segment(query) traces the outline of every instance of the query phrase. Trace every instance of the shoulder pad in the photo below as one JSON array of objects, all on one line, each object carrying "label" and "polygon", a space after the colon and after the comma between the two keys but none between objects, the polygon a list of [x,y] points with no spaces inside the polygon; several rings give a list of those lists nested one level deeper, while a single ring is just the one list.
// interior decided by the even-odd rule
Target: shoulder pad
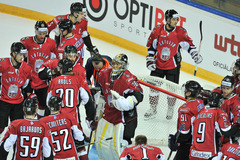
[{"label": "shoulder pad", "polygon": [[186,32],[188,31],[184,28],[182,27],[181,27],[179,27],[180,29]]},{"label": "shoulder pad", "polygon": [[23,41],[30,38],[29,37],[28,35],[27,37],[25,37],[21,38],[21,41]]},{"label": "shoulder pad", "polygon": [[0,58],[0,62],[3,61],[5,61],[5,58]]}]

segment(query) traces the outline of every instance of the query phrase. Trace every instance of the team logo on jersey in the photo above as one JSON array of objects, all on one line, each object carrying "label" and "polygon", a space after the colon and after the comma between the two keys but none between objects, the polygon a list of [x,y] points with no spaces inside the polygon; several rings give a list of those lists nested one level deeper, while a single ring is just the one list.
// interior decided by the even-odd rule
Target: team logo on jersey
[{"label": "team logo on jersey", "polygon": [[108,0],[100,0],[96,1],[92,0],[85,0],[83,1],[87,9],[87,15],[93,20],[97,22],[98,22],[104,19],[107,13],[108,5]]},{"label": "team logo on jersey", "polygon": [[164,62],[165,61],[169,60],[170,56],[170,49],[168,47],[164,47],[161,52],[161,58]]}]

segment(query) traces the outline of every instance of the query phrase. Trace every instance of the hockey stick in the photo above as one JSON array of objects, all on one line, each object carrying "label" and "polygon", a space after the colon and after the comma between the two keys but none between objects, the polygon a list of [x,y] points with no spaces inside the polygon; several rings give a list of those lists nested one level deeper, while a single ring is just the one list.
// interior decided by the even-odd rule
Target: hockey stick
[{"label": "hockey stick", "polygon": [[[198,50],[198,55],[200,52],[200,50],[203,37],[202,32],[202,22],[201,20],[199,24],[200,30],[200,38],[201,36]],[[197,70],[197,64],[195,65],[194,76],[196,76]]]},{"label": "hockey stick", "polygon": [[[177,143],[179,137],[182,129],[183,129],[183,125],[182,123],[179,129],[175,135],[176,135],[176,138],[175,143]],[[170,160],[170,158],[172,154],[173,151],[171,150],[167,159],[168,160]]]}]

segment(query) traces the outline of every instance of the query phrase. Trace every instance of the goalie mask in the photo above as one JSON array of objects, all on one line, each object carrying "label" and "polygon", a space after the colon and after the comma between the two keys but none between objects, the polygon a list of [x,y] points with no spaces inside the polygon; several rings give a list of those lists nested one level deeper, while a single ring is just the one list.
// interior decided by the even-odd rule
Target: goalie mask
[{"label": "goalie mask", "polygon": [[117,55],[113,58],[111,65],[112,65],[112,71],[111,76],[112,80],[114,80],[123,72],[128,69],[128,59],[127,55],[126,55],[122,53]]}]

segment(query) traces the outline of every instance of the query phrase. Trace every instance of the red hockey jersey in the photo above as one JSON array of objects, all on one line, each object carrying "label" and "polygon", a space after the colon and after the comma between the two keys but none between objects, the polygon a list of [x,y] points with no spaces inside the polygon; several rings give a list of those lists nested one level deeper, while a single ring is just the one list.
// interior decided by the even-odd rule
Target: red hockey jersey
[{"label": "red hockey jersey", "polygon": [[38,76],[38,71],[42,64],[51,59],[56,58],[57,58],[56,55],[57,48],[56,47],[56,42],[51,39],[52,38],[46,37],[44,42],[43,44],[39,44],[35,41],[34,36],[29,36],[31,37],[25,37],[21,39],[21,41],[27,49],[28,50],[27,59],[27,63],[33,68],[32,75],[31,86],[33,89],[37,89],[44,88],[48,86],[47,81],[45,81],[41,80]]},{"label": "red hockey jersey", "polygon": [[150,35],[148,39],[147,46],[147,48],[153,47],[156,51],[156,53],[152,53],[156,55],[156,67],[163,70],[168,70],[176,68],[177,66],[178,65],[173,57],[177,54],[179,43],[183,42],[181,46],[185,50],[189,51],[191,48],[191,52],[196,51],[196,48],[193,43],[191,38],[188,36],[187,32],[183,27],[177,26],[173,31],[169,33],[165,30],[165,26],[163,25],[157,25],[153,30]]},{"label": "red hockey jersey", "polygon": [[181,133],[186,134],[188,134],[191,128],[191,126],[194,120],[200,111],[205,107],[202,100],[200,99],[193,99],[188,101],[184,104],[178,109],[178,116],[177,129],[178,131],[181,125],[183,126],[182,129]]},{"label": "red hockey jersey", "polygon": [[29,81],[31,78],[31,72],[32,68],[25,62],[23,61],[19,69],[15,69],[11,61],[11,58],[1,58],[0,61],[0,67],[1,83],[1,87],[0,92],[1,90],[0,99],[2,101],[13,104],[18,104],[22,102],[24,97],[23,98],[22,92],[22,88],[24,88],[28,85]]},{"label": "red hockey jersey", "polygon": [[8,128],[7,132],[2,140],[1,145],[3,145],[5,150],[9,153],[10,147],[14,145],[14,149],[15,154],[13,155],[13,159],[18,160],[27,160],[31,159],[36,160],[42,160],[42,154],[44,157],[48,157],[53,153],[52,140],[52,139],[49,127],[44,123],[38,120],[28,119],[20,119],[12,122]]},{"label": "red hockey jersey", "polygon": [[84,51],[84,42],[81,36],[82,35],[74,34],[73,35],[73,36],[67,38],[61,37],[61,40],[59,45],[57,49],[57,55],[58,53],[59,57],[63,57],[64,59],[64,50],[67,45],[74,45],[76,48],[78,53],[78,57],[77,58],[76,63],[80,63],[78,64],[83,65]]},{"label": "red hockey jersey", "polygon": [[120,160],[128,160],[127,156],[131,158],[129,159],[136,160],[144,160],[142,159],[151,160],[164,160],[165,158],[165,157],[160,148],[152,146],[141,144],[143,145],[139,145],[131,147],[124,149],[120,157]]},{"label": "red hockey jersey", "polygon": [[123,115],[123,113],[115,108],[112,103],[112,96],[110,90],[113,90],[119,93],[119,95],[124,96],[124,94],[126,94],[134,92],[142,92],[143,91],[137,80],[137,77],[135,76],[129,71],[128,70],[124,71],[120,78],[116,79],[112,84],[111,79],[111,74],[112,68],[111,68],[103,70],[99,74],[99,83],[102,87],[103,94],[106,102],[105,104],[104,115],[104,119],[111,123],[116,124],[123,122],[125,122]]},{"label": "red hockey jersey", "polygon": [[78,115],[77,108],[80,104],[80,99],[86,104],[90,98],[87,92],[83,87],[83,83],[81,82],[85,81],[87,81],[80,76],[70,75],[62,75],[55,78],[51,81],[49,86],[48,91],[47,101],[48,101],[50,97],[55,96],[61,97],[63,100],[64,105],[61,109],[61,112],[73,114],[76,118],[77,120]]},{"label": "red hockey jersey", "polygon": [[232,123],[235,123],[240,124],[240,97],[239,97],[235,94],[229,98],[224,100],[223,104],[221,105],[221,109],[228,114],[229,121]]},{"label": "red hockey jersey", "polygon": [[218,142],[217,138],[218,139],[217,135],[220,131],[220,129],[225,132],[231,129],[231,125],[229,121],[228,120],[228,115],[219,108],[211,108],[207,109],[202,109],[199,113],[198,115],[193,122],[193,129],[192,136],[193,136],[191,149],[190,152],[190,159],[193,160],[203,159],[207,159],[214,155],[218,153],[218,146],[217,148]]},{"label": "red hockey jersey", "polygon": [[220,159],[218,160],[236,160],[240,159],[240,145],[236,144],[227,143],[226,145],[225,143],[218,153],[218,156],[216,156]]},{"label": "red hockey jersey", "polygon": [[42,121],[48,125],[51,130],[53,141],[54,150],[56,154],[53,158],[58,159],[75,158],[77,160],[78,158],[74,140],[83,141],[84,139],[82,131],[78,128],[78,124],[76,119],[69,113],[62,113],[58,114],[52,115],[42,118],[41,121]]},{"label": "red hockey jersey", "polygon": [[[75,24],[74,25],[72,32],[75,34],[83,35],[82,34],[83,31],[87,31],[88,21],[86,18],[83,18],[82,21]],[[65,14],[67,15],[59,15],[55,17],[54,18],[52,21],[50,21],[47,23],[48,29],[49,32],[56,28],[58,24],[58,22],[64,19],[69,19],[69,14]]]}]

